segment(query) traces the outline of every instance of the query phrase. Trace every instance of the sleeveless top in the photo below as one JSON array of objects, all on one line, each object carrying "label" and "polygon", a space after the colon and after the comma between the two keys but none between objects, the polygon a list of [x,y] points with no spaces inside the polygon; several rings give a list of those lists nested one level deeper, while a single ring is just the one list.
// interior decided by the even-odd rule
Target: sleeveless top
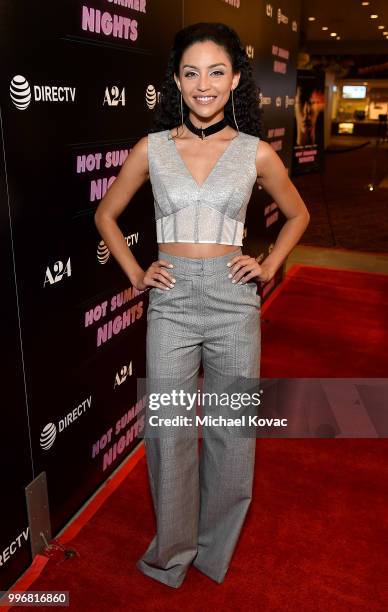
[{"label": "sleeveless top", "polygon": [[256,163],[256,154],[259,138],[241,131],[231,140],[202,185],[198,184],[184,162],[168,129],[148,134],[148,152],[149,174],[154,200],[157,242],[217,243],[242,246],[242,239],[247,208],[257,176]]}]

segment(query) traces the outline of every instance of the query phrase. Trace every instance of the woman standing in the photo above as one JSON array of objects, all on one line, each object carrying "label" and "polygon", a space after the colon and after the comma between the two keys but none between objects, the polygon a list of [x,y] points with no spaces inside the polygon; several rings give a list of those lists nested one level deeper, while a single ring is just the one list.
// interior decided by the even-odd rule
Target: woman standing
[{"label": "woman standing", "polygon": [[[204,372],[203,393],[220,389],[227,377],[258,378],[260,365],[260,299],[256,284],[270,281],[308,226],[309,215],[280,158],[268,143],[261,139],[257,92],[248,58],[235,31],[220,23],[198,23],[185,28],[176,34],[168,65],[166,78],[151,132],[137,142],[96,211],[95,223],[107,246],[135,287],[141,290],[150,288],[147,318],[147,382],[162,390],[164,382],[170,388],[176,384],[187,393],[197,393],[197,373],[202,359]],[[227,427],[209,427],[208,435],[203,435],[200,455],[196,436],[184,436],[178,427],[145,437],[148,471],[158,531],[136,566],[145,574],[171,587],[180,587],[191,564],[218,583],[224,580],[251,500],[256,442],[254,437],[231,435]],[[153,188],[159,257],[145,272],[138,264],[117,224],[117,219],[135,193],[149,179]],[[264,187],[287,217],[272,251],[261,264],[241,251],[246,209],[256,180]],[[188,415],[187,406],[182,404],[158,409],[158,416]]]}]

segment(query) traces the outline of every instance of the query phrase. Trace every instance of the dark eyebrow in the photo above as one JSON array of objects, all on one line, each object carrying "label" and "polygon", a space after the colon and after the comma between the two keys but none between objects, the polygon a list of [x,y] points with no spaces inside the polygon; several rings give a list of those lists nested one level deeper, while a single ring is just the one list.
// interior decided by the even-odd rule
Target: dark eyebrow
[{"label": "dark eyebrow", "polygon": [[[208,66],[208,68],[210,68],[222,65],[222,66],[226,67],[226,64],[221,62],[219,63],[213,64]],[[198,69],[197,68],[197,67],[193,65],[186,64],[181,68],[190,67]]]}]

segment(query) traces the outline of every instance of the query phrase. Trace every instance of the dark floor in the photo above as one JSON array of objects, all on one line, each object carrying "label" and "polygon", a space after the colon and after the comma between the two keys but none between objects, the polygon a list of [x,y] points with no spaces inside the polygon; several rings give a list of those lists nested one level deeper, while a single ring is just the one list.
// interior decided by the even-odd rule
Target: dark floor
[{"label": "dark floor", "polygon": [[[344,147],[344,151],[334,144],[324,155],[324,169],[318,173],[291,177],[311,215],[310,223],[300,242],[301,245],[309,245],[319,247],[337,247],[365,252],[388,253],[388,188],[381,188],[382,182],[388,174],[388,146],[386,142],[376,149],[373,139],[369,145],[354,150]],[[371,183],[374,187],[372,192],[368,187]]]}]

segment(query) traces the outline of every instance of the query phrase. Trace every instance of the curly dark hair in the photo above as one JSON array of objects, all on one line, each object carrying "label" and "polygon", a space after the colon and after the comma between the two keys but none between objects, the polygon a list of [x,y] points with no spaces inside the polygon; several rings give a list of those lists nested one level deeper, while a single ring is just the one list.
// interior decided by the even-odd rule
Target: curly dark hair
[{"label": "curly dark hair", "polygon": [[[188,47],[197,42],[211,41],[224,48],[230,59],[234,73],[241,71],[239,83],[233,93],[235,114],[239,130],[252,135],[262,137],[262,123],[261,118],[262,110],[259,106],[259,102],[261,91],[254,81],[251,64],[238,35],[233,29],[223,23],[201,22],[185,27],[176,33],[169,57],[165,80],[162,86],[160,101],[154,112],[150,133],[167,129],[171,129],[181,124],[180,93],[173,76],[179,76],[179,67],[183,53]],[[224,116],[229,126],[236,129],[232,108],[231,95],[224,108]],[[189,115],[189,110],[183,99],[183,120]]]}]

